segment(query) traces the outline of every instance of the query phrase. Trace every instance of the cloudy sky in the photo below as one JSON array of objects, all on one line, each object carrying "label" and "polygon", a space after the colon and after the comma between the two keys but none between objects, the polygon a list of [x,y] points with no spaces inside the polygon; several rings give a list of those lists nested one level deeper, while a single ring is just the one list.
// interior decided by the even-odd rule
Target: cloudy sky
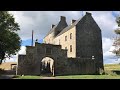
[{"label": "cloudy sky", "polygon": [[[65,16],[68,24],[70,24],[70,23],[72,19],[76,19],[76,20],[80,18],[84,15],[85,15],[86,11],[53,11],[10,11],[10,13],[14,15],[16,22],[18,22],[20,26],[21,29],[18,33],[22,40],[22,44],[21,49],[18,53],[19,54],[23,54],[27,53],[25,51],[26,48],[24,47],[27,45],[31,45],[31,33],[33,29],[34,31],[34,40],[38,39],[41,43],[44,37],[50,29],[52,24],[57,24],[59,22],[60,16]],[[115,36],[114,30],[118,27],[116,21],[115,23],[116,16],[118,16],[120,14],[119,11],[87,11],[93,14],[92,15],[94,19],[97,23],[101,29],[102,33],[103,50],[104,60],[104,64],[109,63],[119,63],[119,59],[117,62],[115,55],[110,52],[115,48],[111,45],[113,44],[113,39],[116,35]],[[17,56],[19,55],[16,55],[11,58],[6,60],[7,62],[10,61],[17,61]]]}]

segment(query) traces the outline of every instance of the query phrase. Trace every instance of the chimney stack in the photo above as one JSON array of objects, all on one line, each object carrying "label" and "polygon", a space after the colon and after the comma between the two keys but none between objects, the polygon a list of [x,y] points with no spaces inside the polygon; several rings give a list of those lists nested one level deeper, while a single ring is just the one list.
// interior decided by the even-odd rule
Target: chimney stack
[{"label": "chimney stack", "polygon": [[66,17],[62,16],[60,16],[60,21],[66,21]]},{"label": "chimney stack", "polygon": [[51,27],[52,28],[56,25],[52,24]]},{"label": "chimney stack", "polygon": [[91,15],[91,13],[87,12],[86,11],[86,15]]},{"label": "chimney stack", "polygon": [[77,20],[71,20],[71,26],[75,21]]}]

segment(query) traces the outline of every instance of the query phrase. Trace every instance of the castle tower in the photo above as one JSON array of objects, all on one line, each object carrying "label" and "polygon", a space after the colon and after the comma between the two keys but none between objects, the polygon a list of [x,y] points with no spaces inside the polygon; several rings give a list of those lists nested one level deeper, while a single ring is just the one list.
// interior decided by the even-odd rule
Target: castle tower
[{"label": "castle tower", "polygon": [[99,68],[104,69],[103,66],[103,56],[102,43],[102,39],[101,30],[93,18],[91,14],[91,13],[86,12],[86,15],[80,20],[76,26],[76,48],[77,46],[76,51],[76,55],[77,57],[86,58],[90,58],[94,57],[96,62],[96,67]]}]

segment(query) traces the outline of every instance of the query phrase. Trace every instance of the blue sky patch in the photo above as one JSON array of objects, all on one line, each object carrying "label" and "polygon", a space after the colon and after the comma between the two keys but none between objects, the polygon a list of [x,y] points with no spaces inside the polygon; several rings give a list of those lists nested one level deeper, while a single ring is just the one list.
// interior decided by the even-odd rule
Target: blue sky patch
[{"label": "blue sky patch", "polygon": [[[31,46],[32,40],[30,39],[26,40],[22,40],[21,46]],[[37,41],[40,43],[43,43],[43,39],[41,39]],[[35,44],[35,39],[34,42]]]}]

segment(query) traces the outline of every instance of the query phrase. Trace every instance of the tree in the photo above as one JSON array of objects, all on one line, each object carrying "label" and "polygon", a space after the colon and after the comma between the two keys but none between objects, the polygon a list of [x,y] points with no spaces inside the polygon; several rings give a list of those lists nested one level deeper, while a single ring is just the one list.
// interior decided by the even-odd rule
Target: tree
[{"label": "tree", "polygon": [[[113,52],[119,59],[120,55],[120,28],[115,29],[117,30],[114,30],[117,35],[117,36],[114,40],[113,46],[115,46],[115,50],[114,48]],[[120,17],[118,17],[117,16],[116,21],[118,25],[118,27],[120,27]]]},{"label": "tree", "polygon": [[10,55],[15,55],[17,51],[18,52],[20,50],[21,40],[17,32],[19,30],[20,30],[19,26],[17,22],[15,22],[15,19],[12,14],[11,14],[7,11],[0,11],[0,65],[5,58],[9,58],[12,56]]}]

